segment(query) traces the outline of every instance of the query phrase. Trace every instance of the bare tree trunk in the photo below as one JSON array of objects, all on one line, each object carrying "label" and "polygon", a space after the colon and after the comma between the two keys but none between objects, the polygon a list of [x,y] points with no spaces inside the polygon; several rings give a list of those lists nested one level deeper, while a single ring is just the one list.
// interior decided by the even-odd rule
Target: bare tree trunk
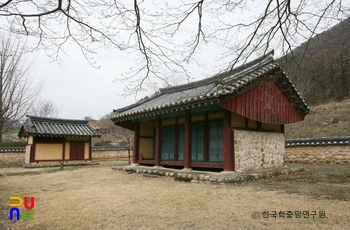
[{"label": "bare tree trunk", "polygon": [[41,89],[42,83],[34,87],[33,88],[32,81],[28,76],[28,72],[30,68],[30,65],[25,65],[24,58],[24,46],[14,40],[10,37],[5,37],[0,35],[0,108],[0,145],[2,142],[2,134],[10,129],[12,125],[24,117],[35,101]]}]

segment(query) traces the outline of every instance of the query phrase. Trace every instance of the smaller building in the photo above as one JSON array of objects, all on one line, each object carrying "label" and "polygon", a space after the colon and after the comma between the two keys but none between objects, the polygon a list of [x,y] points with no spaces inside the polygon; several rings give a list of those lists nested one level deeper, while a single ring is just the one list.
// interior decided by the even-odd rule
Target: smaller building
[{"label": "smaller building", "polygon": [[85,161],[92,160],[91,139],[93,137],[100,137],[100,135],[96,129],[85,120],[72,120],[41,117],[29,116],[27,114],[27,119],[22,126],[18,135],[21,138],[27,138],[27,142],[25,158],[25,163],[36,163],[48,161],[57,161],[61,162],[66,161],[66,162],[80,160]]}]

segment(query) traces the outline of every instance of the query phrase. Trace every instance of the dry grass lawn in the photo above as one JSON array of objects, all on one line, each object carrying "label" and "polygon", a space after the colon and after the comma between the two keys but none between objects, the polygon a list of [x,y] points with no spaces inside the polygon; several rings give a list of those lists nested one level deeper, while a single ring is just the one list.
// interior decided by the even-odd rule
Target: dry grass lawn
[{"label": "dry grass lawn", "polygon": [[[1,168],[0,173],[5,175],[0,178],[0,229],[331,229],[347,229],[350,225],[350,202],[336,199],[324,199],[298,193],[288,193],[278,189],[271,191],[258,183],[242,185],[227,185],[192,183],[179,182],[167,177],[150,178],[137,174],[128,174],[122,171],[112,171],[110,165],[116,165],[116,161],[104,161],[101,165],[80,167],[66,168],[62,171],[55,169],[27,169]],[[35,196],[35,213],[33,221],[9,221],[9,196]],[[325,209],[327,218],[289,218],[274,217],[263,218],[262,211],[320,211]],[[251,216],[252,212],[257,212],[260,217],[254,221]]]}]

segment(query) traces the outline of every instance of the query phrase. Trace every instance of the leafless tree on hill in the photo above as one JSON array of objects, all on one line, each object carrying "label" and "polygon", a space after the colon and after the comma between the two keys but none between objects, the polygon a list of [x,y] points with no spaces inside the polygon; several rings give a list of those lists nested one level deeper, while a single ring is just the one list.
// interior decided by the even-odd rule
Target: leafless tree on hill
[{"label": "leafless tree on hill", "polygon": [[41,100],[37,102],[32,106],[29,112],[32,115],[42,117],[48,117],[55,118],[57,117],[59,113],[59,109],[56,107],[55,106],[52,100]]},{"label": "leafless tree on hill", "polygon": [[278,50],[280,56],[287,54],[293,59],[293,48],[306,41],[319,32],[349,17],[349,2],[342,0],[302,0],[298,1],[284,0],[263,0],[259,1],[245,0],[213,0],[165,1],[157,0],[149,1],[137,0],[111,1],[105,0],[97,1],[85,0],[81,1],[61,0],[37,1],[16,1],[6,0],[0,2],[0,17],[7,20],[4,24],[9,31],[36,38],[35,48],[44,48],[48,54],[59,60],[62,54],[67,53],[65,45],[69,43],[75,43],[91,65],[98,66],[94,59],[98,47],[118,48],[133,53],[138,52],[138,57],[132,70],[116,80],[128,81],[125,94],[142,92],[145,88],[158,82],[167,85],[171,85],[164,76],[170,75],[175,72],[181,72],[183,78],[189,80],[188,63],[196,63],[201,55],[200,51],[210,44],[217,44],[222,51],[218,58],[222,64],[220,68],[224,66],[228,69],[232,69],[236,64],[243,63],[256,54],[262,54],[274,48]]},{"label": "leafless tree on hill", "polygon": [[89,121],[93,121],[93,120],[92,116],[86,116],[85,115],[84,120]]}]

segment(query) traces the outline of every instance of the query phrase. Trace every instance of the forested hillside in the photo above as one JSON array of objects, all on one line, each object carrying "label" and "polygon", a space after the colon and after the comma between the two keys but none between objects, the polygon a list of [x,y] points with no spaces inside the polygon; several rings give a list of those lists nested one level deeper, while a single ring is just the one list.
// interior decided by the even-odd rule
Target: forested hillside
[{"label": "forested hillside", "polygon": [[326,103],[332,101],[339,101],[350,98],[350,17],[342,22],[328,30],[314,37],[297,48],[293,50],[293,58],[291,53],[279,60],[280,64],[282,65],[296,87],[309,105],[317,105]]}]

